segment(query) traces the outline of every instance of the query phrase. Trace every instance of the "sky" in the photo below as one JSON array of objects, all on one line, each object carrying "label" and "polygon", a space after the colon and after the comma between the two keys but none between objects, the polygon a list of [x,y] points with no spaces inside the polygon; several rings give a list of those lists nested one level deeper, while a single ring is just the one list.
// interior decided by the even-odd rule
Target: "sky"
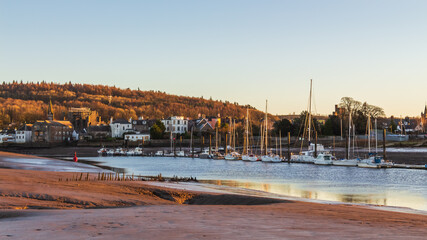
[{"label": "sky", "polygon": [[384,108],[386,116],[419,116],[427,100],[427,1],[419,0],[335,0],[262,1],[248,0],[227,0],[205,1],[195,0],[115,1],[103,0],[43,1],[0,0],[0,81],[42,81],[62,83],[67,82],[114,85],[118,87],[145,90],[157,90],[173,94],[208,98],[248,104],[264,111],[267,98],[269,112],[273,114],[297,113],[307,109],[310,79],[313,79],[314,112],[320,114],[330,114],[342,97],[352,97],[357,100]]}]

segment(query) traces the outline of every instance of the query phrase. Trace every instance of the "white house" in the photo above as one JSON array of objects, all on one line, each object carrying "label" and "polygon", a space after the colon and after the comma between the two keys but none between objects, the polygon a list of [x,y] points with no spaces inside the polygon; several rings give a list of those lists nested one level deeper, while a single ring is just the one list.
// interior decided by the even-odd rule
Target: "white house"
[{"label": "white house", "polygon": [[183,116],[174,116],[164,120],[161,120],[163,124],[164,124],[166,129],[165,132],[171,132],[175,134],[180,134],[184,133],[188,131],[188,121],[186,118],[185,120]]},{"label": "white house", "polygon": [[118,119],[113,121],[113,118],[110,119],[111,134],[113,138],[122,138],[124,134],[125,133],[133,131],[132,126],[132,124],[128,121],[124,119]]},{"label": "white house", "polygon": [[32,136],[32,124],[27,124],[20,128],[21,129],[16,130],[15,138],[15,142],[18,143],[26,143],[31,142]]},{"label": "white house", "polygon": [[15,142],[15,133],[11,132],[1,132],[0,135],[0,143],[11,143]]},{"label": "white house", "polygon": [[130,141],[137,141],[146,142],[150,141],[150,134],[146,133],[129,133],[124,135],[124,139]]}]

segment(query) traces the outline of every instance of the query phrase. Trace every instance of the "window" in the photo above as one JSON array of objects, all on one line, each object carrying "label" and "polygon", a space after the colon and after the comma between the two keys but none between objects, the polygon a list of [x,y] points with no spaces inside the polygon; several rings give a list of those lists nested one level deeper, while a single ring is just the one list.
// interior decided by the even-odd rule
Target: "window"
[{"label": "window", "polygon": [[181,124],[180,121],[181,120],[178,120],[178,124]]},{"label": "window", "polygon": [[178,125],[177,130],[178,131],[180,131],[180,127]]}]

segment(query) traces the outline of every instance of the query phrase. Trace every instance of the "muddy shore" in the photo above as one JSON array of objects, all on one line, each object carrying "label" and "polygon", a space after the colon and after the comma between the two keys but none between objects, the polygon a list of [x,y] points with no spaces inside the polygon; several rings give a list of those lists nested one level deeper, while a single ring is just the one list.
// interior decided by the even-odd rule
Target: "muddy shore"
[{"label": "muddy shore", "polygon": [[45,239],[53,236],[57,239],[78,239],[96,237],[107,239],[125,238],[130,239],[152,238],[159,239],[255,239],[300,239],[304,238],[329,239],[333,238],[358,239],[423,239],[427,233],[427,215],[392,212],[373,209],[367,207],[335,204],[323,204],[273,199],[222,193],[187,191],[150,185],[150,182],[136,181],[98,181],[93,174],[88,180],[77,181],[73,180],[77,173],[50,172],[9,169],[0,169],[0,238],[25,239]]}]

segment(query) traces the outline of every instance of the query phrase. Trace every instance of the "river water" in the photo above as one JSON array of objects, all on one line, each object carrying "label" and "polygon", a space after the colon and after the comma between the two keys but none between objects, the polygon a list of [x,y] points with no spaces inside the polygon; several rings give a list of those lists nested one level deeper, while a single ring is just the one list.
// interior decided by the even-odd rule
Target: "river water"
[{"label": "river water", "polygon": [[205,183],[258,190],[280,195],[308,199],[398,207],[427,211],[427,170],[422,170],[393,168],[389,169],[370,169],[353,167],[323,166],[308,164],[269,163],[183,158],[155,157],[94,157],[84,159],[94,162],[98,165],[108,166],[120,171],[124,170],[128,174],[148,176],[154,176],[160,173],[165,177],[177,176],[182,177],[195,177]]}]

